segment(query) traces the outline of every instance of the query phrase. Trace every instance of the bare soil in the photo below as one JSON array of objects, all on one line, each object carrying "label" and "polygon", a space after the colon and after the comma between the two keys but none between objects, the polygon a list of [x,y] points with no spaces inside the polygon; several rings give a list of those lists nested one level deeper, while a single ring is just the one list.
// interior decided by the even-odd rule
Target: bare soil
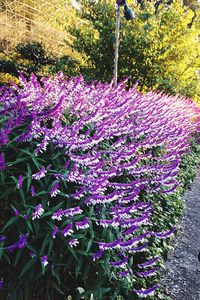
[{"label": "bare soil", "polygon": [[186,206],[183,217],[180,223],[180,229],[178,234],[174,241],[173,250],[169,253],[167,261],[165,266],[166,268],[163,272],[163,276],[162,283],[165,287],[166,293],[172,300],[200,300],[200,171],[190,189],[185,192],[184,197],[185,202]]}]

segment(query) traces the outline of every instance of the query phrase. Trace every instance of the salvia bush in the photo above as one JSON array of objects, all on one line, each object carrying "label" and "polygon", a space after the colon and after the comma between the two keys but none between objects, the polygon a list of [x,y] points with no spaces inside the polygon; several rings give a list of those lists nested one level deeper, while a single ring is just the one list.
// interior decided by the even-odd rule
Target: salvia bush
[{"label": "salvia bush", "polygon": [[0,214],[0,291],[1,299],[64,299],[70,294],[75,299],[81,299],[76,289],[81,286],[85,292],[80,296],[89,297],[92,293],[95,299],[133,299],[146,298],[159,292],[159,270],[162,264],[162,247],[175,230],[173,222],[160,226],[156,219],[162,219],[162,210],[157,204],[161,199],[168,217],[167,203],[176,199],[180,184],[178,178],[181,157],[189,151],[191,135],[198,129],[200,112],[198,107],[189,99],[165,95],[160,92],[150,92],[144,95],[137,92],[136,87],[127,90],[125,80],[115,87],[107,83],[92,82],[89,86],[81,77],[67,80],[61,72],[54,78],[43,78],[40,83],[33,74],[28,82],[21,74],[19,86],[1,87],[0,114],[1,129],[0,134],[1,151],[0,160],[1,209]]}]

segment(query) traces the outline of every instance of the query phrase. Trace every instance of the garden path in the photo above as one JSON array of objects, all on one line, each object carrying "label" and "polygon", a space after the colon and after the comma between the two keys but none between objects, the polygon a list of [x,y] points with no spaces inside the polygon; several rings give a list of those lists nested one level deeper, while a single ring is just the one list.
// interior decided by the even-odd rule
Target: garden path
[{"label": "garden path", "polygon": [[163,273],[163,278],[162,282],[166,289],[167,294],[171,297],[172,300],[200,300],[200,170],[195,180],[190,189],[185,192],[184,197],[186,204],[185,212],[182,219],[180,223],[180,227],[181,227],[174,243],[173,251],[170,252],[165,266],[166,268]]}]

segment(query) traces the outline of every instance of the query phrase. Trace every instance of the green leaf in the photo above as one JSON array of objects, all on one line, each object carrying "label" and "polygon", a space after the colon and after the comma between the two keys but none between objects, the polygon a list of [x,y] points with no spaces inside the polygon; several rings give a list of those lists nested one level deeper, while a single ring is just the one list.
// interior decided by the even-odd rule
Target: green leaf
[{"label": "green leaf", "polygon": [[37,160],[34,156],[32,156],[32,160],[39,171],[41,168],[41,166]]},{"label": "green leaf", "polygon": [[24,205],[26,204],[26,198],[23,190],[20,188],[19,191],[21,197]]},{"label": "green leaf", "polygon": [[53,247],[54,241],[52,238],[49,243],[48,254],[49,255]]},{"label": "green leaf", "polygon": [[35,256],[34,258],[30,259],[23,269],[22,268],[22,272],[20,274],[19,278],[21,278],[32,266],[36,263],[37,259]]},{"label": "green leaf", "polygon": [[1,260],[4,250],[3,245],[5,244],[1,243],[1,247],[3,248],[0,248],[0,258]]},{"label": "green leaf", "polygon": [[15,216],[11,218],[6,224],[3,228],[2,231],[4,231],[18,219],[18,216]]},{"label": "green leaf", "polygon": [[31,232],[33,232],[33,228],[31,223],[30,220],[26,220],[26,223],[29,228]]},{"label": "green leaf", "polygon": [[31,152],[27,150],[21,149],[20,150],[20,151],[27,154],[32,157],[35,155]]},{"label": "green leaf", "polygon": [[16,266],[19,260],[23,253],[23,249],[19,249],[16,255],[15,261],[14,265]]},{"label": "green leaf", "polygon": [[5,175],[2,169],[0,172],[0,177],[1,175],[0,179],[1,177],[1,185],[3,186],[5,183]]},{"label": "green leaf", "polygon": [[28,243],[26,246],[26,248],[27,248],[33,252],[35,254],[37,254],[37,252],[35,248],[33,247]]},{"label": "green leaf", "polygon": [[76,261],[80,261],[79,260],[73,248],[69,246],[68,248],[69,250],[72,254],[76,260]]},{"label": "green leaf", "polygon": [[52,274],[56,279],[59,285],[61,284],[60,276],[55,266],[54,266],[51,268]]},{"label": "green leaf", "polygon": [[32,171],[30,165],[31,164],[27,164],[28,175],[27,184],[27,193],[29,190],[31,185],[32,179]]},{"label": "green leaf", "polygon": [[10,167],[15,165],[21,162],[26,160],[26,158],[20,158],[12,162],[8,162],[7,165],[8,166]]},{"label": "green leaf", "polygon": [[93,240],[89,240],[86,251],[87,254],[88,252],[89,251],[91,247],[93,242],[91,241]]},{"label": "green leaf", "polygon": [[43,241],[43,242],[40,252],[41,257],[44,253],[44,251],[46,247],[49,243],[49,242],[52,238],[50,234],[48,233],[45,237]]}]

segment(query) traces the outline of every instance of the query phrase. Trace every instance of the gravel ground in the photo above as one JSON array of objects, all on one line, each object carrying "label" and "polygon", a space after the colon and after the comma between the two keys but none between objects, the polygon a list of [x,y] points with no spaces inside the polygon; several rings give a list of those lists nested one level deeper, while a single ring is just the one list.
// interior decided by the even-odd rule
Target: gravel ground
[{"label": "gravel ground", "polygon": [[172,300],[200,300],[200,256],[198,260],[198,258],[200,251],[200,171],[194,183],[192,184],[191,189],[186,191],[184,197],[186,204],[186,208],[182,219],[180,225],[181,228],[176,238],[173,246],[173,250],[169,253],[167,261],[165,266],[166,268],[163,272],[163,278],[162,282],[166,289],[166,293],[169,295]]}]

